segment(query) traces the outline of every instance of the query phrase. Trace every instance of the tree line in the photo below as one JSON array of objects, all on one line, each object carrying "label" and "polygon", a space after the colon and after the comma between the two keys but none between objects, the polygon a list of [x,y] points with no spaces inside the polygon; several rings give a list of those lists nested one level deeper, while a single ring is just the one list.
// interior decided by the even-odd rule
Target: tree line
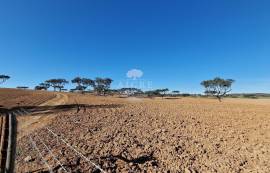
[{"label": "tree line", "polygon": [[[94,80],[87,78],[76,77],[70,81],[77,86],[69,91],[73,92],[78,91],[79,91],[82,93],[84,93],[88,89],[93,88],[95,92],[96,91],[98,95],[106,95],[110,88],[111,84],[113,81],[112,79],[108,78],[100,78],[98,77]],[[65,79],[59,78],[57,79],[49,79],[35,87],[36,90],[47,90],[51,87],[52,87],[54,91],[61,91],[65,90],[65,85],[69,83],[69,81]]]},{"label": "tree line", "polygon": [[[152,90],[150,91],[143,91],[137,88],[123,88],[115,90],[111,90],[110,87],[113,80],[109,78],[102,78],[98,77],[94,80],[87,78],[76,77],[70,81],[77,86],[69,91],[73,92],[78,91],[82,93],[88,91],[92,88],[98,95],[105,95],[111,93],[126,94],[127,96],[146,95],[149,97],[153,97],[158,96],[162,97],[169,96],[188,96],[191,94],[180,94],[180,91],[172,91],[170,94],[168,88]],[[232,79],[225,79],[218,77],[210,80],[205,80],[200,83],[205,88],[205,92],[204,92],[206,96],[212,96],[216,97],[219,101],[228,94],[231,90],[232,84],[236,81]],[[49,79],[35,87],[35,90],[48,90],[51,86],[54,91],[62,91],[66,90],[64,86],[70,82],[66,79],[60,78],[54,79]],[[7,75],[0,75],[0,84],[2,84],[11,78]],[[18,86],[17,89],[26,89],[29,87],[23,86]]]}]

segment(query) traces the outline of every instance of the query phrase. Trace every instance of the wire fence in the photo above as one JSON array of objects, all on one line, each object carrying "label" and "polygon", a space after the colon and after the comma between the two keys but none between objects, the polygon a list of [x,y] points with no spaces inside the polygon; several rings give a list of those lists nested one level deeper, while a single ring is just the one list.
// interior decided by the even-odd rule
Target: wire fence
[{"label": "wire fence", "polygon": [[40,157],[42,161],[48,169],[50,173],[54,173],[53,172],[51,167],[46,160],[42,155],[39,149],[36,144],[37,143],[33,140],[31,136],[29,136],[30,140],[30,141],[32,145],[36,150]]},{"label": "wire fence", "polygon": [[[81,152],[66,141],[69,141],[65,139],[48,128],[45,129],[54,136],[57,141],[58,144],[60,140],[61,141],[72,150],[79,156],[89,163],[102,173],[106,173],[101,167],[92,161]],[[52,168],[46,160],[41,153],[40,149],[37,146],[36,140],[35,142],[30,134],[29,138],[31,143],[33,147],[37,152],[40,158],[44,164],[48,169],[50,173],[53,173],[53,169]],[[61,168],[63,170],[66,172],[69,172],[64,166],[57,158],[53,153],[50,147],[49,148],[42,139],[36,134],[36,136],[40,142],[45,148]],[[22,108],[24,109],[13,111],[16,113],[14,114],[20,115],[29,114],[32,112]]]},{"label": "wire fence", "polygon": [[59,136],[61,135],[58,135],[50,129],[49,128],[45,128],[58,139],[68,146],[71,149],[78,155],[84,159],[89,163],[95,167],[97,169],[103,173],[106,173],[102,168],[93,162],[79,151],[80,150],[76,149],[71,145],[67,142],[67,140],[62,137]]},{"label": "wire fence", "polygon": [[60,164],[61,169],[65,171],[66,172],[68,172],[61,162],[59,161],[53,153],[52,151],[44,142],[37,134],[36,136],[38,139],[43,145],[53,158],[57,163],[59,166]]}]

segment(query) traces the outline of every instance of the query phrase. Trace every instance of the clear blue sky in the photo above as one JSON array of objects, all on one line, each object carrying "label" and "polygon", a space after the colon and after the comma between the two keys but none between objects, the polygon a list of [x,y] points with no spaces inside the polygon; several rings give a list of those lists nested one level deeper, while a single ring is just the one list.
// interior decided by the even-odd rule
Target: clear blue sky
[{"label": "clear blue sky", "polygon": [[140,79],[152,82],[152,88],[161,88],[166,87],[184,92],[202,92],[200,81],[218,76],[226,78],[234,78],[236,82],[233,88],[233,92],[270,92],[270,0],[185,0],[155,1],[138,0],[134,1],[126,0],[7,0],[0,0],[0,52],[1,66],[0,73],[9,75],[13,77],[1,87],[15,87],[19,85],[26,85],[32,87],[46,79],[59,77],[69,79],[78,76],[93,78],[97,76],[114,78],[113,87],[117,87],[118,83],[126,80],[127,71],[134,68],[142,70],[145,75]]}]

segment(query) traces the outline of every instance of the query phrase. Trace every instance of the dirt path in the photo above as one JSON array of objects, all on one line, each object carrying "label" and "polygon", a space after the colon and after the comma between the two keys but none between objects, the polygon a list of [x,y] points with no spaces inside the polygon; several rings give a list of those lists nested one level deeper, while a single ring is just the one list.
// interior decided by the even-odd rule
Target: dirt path
[{"label": "dirt path", "polygon": [[[43,127],[49,123],[56,115],[46,114],[39,114],[39,115],[32,116],[34,115],[29,115],[21,116],[17,117],[18,124],[17,137],[18,140],[24,136],[31,133],[32,132],[37,129]],[[49,106],[60,105],[65,104],[68,100],[68,96],[65,94],[61,93],[57,93],[56,96],[56,97],[41,104],[39,105],[42,106]]]},{"label": "dirt path", "polygon": [[65,94],[61,93],[57,93],[55,98],[52,99],[46,102],[41,104],[40,106],[48,106],[61,105],[67,103],[68,99],[68,96]]}]

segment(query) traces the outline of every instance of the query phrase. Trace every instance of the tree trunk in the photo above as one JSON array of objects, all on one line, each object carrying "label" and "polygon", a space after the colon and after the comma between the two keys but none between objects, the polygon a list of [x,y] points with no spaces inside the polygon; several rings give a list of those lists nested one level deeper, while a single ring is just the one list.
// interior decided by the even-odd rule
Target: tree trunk
[{"label": "tree trunk", "polygon": [[217,96],[217,97],[220,103],[221,101],[222,103],[222,98],[219,96]]}]

